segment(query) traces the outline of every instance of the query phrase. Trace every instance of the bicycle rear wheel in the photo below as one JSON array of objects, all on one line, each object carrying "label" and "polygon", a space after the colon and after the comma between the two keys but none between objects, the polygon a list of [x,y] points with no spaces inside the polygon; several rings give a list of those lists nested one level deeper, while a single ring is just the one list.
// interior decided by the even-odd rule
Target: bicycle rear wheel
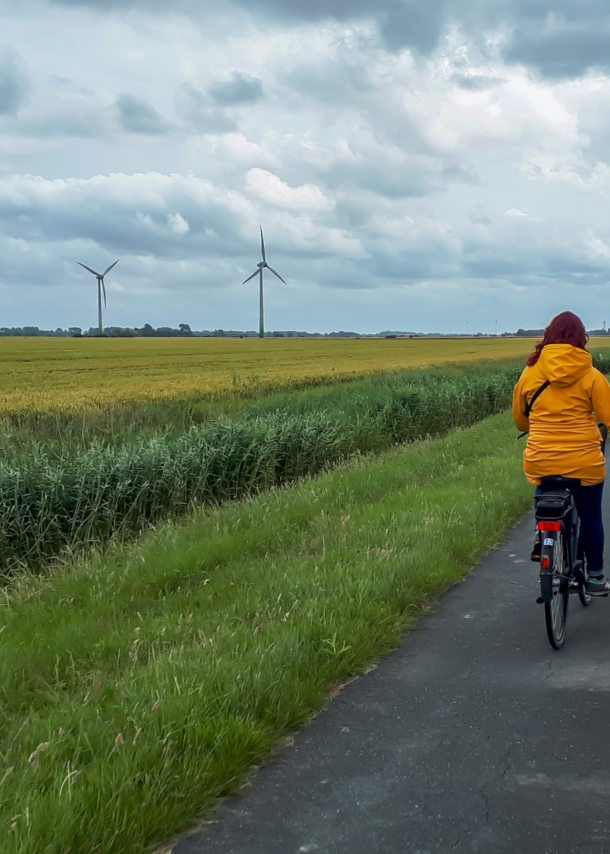
[{"label": "bicycle rear wheel", "polygon": [[550,592],[550,601],[544,601],[545,622],[548,639],[552,647],[557,650],[564,646],[568,604],[569,600],[567,555],[562,531],[557,531],[553,537],[544,537],[541,555],[541,566],[545,566],[544,557],[548,558],[547,567],[553,571],[544,580],[541,575],[541,587],[543,583],[547,585],[547,595],[543,594],[543,598],[547,599]]}]

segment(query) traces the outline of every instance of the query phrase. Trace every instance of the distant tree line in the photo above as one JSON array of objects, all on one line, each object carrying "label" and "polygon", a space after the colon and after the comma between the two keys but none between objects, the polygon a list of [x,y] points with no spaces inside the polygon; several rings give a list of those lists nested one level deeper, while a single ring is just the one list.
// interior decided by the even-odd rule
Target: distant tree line
[{"label": "distant tree line", "polygon": [[0,337],[34,337],[38,336],[47,337],[70,337],[74,335],[80,335],[83,331],[78,327],[71,327],[67,330],[59,328],[55,330],[48,330],[40,329],[36,326],[27,326],[23,327],[0,327]]},{"label": "distant tree line", "polygon": [[[254,330],[192,330],[189,324],[183,322],[176,328],[165,326],[154,328],[151,324],[147,323],[140,327],[118,327],[114,326],[104,327],[103,337],[230,337],[235,338],[258,337],[258,333]],[[87,331],[79,327],[59,328],[52,330],[42,329],[36,326],[24,327],[0,327],[0,337],[101,337],[97,327],[90,327]],[[289,331],[275,331],[267,333],[267,337],[279,338],[290,337],[337,337],[341,338],[350,337],[358,338],[363,336],[355,332],[312,333],[291,330]]]},{"label": "distant tree line", "polygon": [[192,337],[193,333],[189,324],[181,323],[177,329],[170,327],[165,327],[153,328],[151,324],[146,323],[142,328],[134,328],[133,333],[135,337]]},{"label": "distant tree line", "polygon": [[[25,327],[0,327],[0,337],[99,337],[99,331],[97,327],[91,327],[85,331],[79,327],[70,327],[66,329],[58,328],[54,330],[41,329],[36,326],[27,326]],[[177,329],[166,327],[153,328],[149,323],[140,328],[117,327],[113,326],[104,328],[104,337],[186,337],[202,333],[193,333],[189,325],[182,322]]]},{"label": "distant tree line", "polygon": [[[209,337],[254,338],[259,336],[255,330],[192,330],[189,324],[183,322],[176,328],[165,326],[155,328],[147,323],[140,328],[119,327],[113,326],[105,327],[103,337],[121,338],[150,337],[164,338],[173,337]],[[347,331],[325,333],[288,330],[268,332],[266,337],[271,338],[409,338],[468,337],[462,334],[433,332],[429,333],[393,331],[388,330],[372,334],[363,334]],[[0,337],[100,337],[98,328],[94,326],[85,331],[79,327],[59,328],[52,330],[41,329],[35,325],[23,327],[0,327]],[[503,332],[499,335],[495,336],[479,332],[473,334],[469,337],[523,337],[542,338],[544,329],[526,329],[520,328],[514,333]],[[587,330],[591,336],[606,336],[609,331],[602,329]]]},{"label": "distant tree line", "polygon": [[[544,329],[525,329],[519,328],[515,334],[515,337],[534,337],[541,338],[544,333]],[[594,329],[590,330],[587,330],[590,336],[604,336],[608,334],[606,329]],[[504,332],[503,336],[507,334]]]}]

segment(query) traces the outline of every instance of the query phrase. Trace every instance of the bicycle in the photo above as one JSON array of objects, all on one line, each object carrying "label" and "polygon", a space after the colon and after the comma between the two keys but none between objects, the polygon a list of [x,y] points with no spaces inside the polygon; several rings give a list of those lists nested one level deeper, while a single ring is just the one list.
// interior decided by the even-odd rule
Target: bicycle
[{"label": "bicycle", "polygon": [[543,491],[533,499],[539,549],[534,548],[531,559],[540,561],[540,595],[536,602],[544,605],[545,622],[548,639],[552,647],[557,650],[564,646],[569,594],[577,593],[583,606],[589,606],[591,598],[586,591],[586,565],[579,542],[580,522],[571,490],[572,485],[579,482],[572,479],[554,476],[542,478],[540,486]]},{"label": "bicycle", "polygon": [[[587,574],[586,561],[580,542],[580,522],[571,489],[574,484],[579,484],[578,480],[557,476],[541,478],[541,492],[534,497],[534,511],[536,522],[537,538],[530,558],[540,562],[540,595],[536,602],[544,605],[545,622],[548,639],[555,651],[564,645],[568,606],[570,594],[578,594],[581,604],[586,607],[590,604],[592,598],[586,591]],[[600,425],[602,436],[602,453],[605,449],[607,430]]]}]

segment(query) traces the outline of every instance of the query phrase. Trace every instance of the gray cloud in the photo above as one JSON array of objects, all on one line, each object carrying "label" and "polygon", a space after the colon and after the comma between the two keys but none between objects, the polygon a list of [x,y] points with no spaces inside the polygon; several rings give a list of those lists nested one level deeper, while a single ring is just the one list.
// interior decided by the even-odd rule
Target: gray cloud
[{"label": "gray cloud", "polygon": [[17,114],[26,96],[29,86],[27,78],[16,59],[10,55],[5,55],[0,61],[0,115],[6,115],[13,116]]},{"label": "gray cloud", "polygon": [[374,87],[363,57],[350,56],[338,56],[330,58],[311,58],[307,61],[302,60],[282,71],[283,79],[288,86],[301,95],[334,104],[340,103],[345,106],[361,100],[362,96],[373,91]]},{"label": "gray cloud", "polygon": [[63,113],[47,118],[22,124],[22,131],[40,137],[73,137],[89,139],[105,138],[109,136],[107,124],[104,120],[107,116],[73,113]]},{"label": "gray cloud", "polygon": [[436,47],[445,22],[446,0],[394,0],[394,2],[388,2],[386,7],[381,13],[381,31],[387,45],[391,49],[399,50],[407,46],[427,55]]},{"label": "gray cloud", "polygon": [[320,169],[318,179],[330,189],[348,193],[367,191],[386,198],[422,197],[444,190],[450,182],[469,183],[478,183],[475,171],[449,154],[435,151],[430,146],[426,149],[415,133],[413,140],[401,140],[402,146],[390,143],[382,137],[367,143],[352,141],[348,152],[336,157],[325,167]]},{"label": "gray cloud", "polygon": [[120,125],[126,132],[149,135],[160,135],[168,133],[171,127],[156,109],[146,102],[126,93],[122,93],[117,97],[116,104]]},{"label": "gray cloud", "polygon": [[[326,185],[330,188],[344,192],[359,190],[365,190],[384,197],[397,199],[403,197],[420,197],[428,195],[443,188],[449,176],[442,164],[423,161],[416,158],[401,158],[398,162],[389,160],[378,162],[366,155],[352,161],[336,161],[323,175]],[[458,168],[457,176],[462,177]]]},{"label": "gray cloud", "polygon": [[593,68],[608,68],[610,64],[610,8],[605,0],[499,0],[493,3],[474,3],[469,0],[458,0],[452,9],[453,16],[475,40],[484,27],[501,27],[510,32],[502,50],[505,61],[530,66],[543,76],[551,78],[578,77]]},{"label": "gray cloud", "polygon": [[210,99],[207,95],[187,84],[183,84],[178,88],[175,98],[176,109],[180,116],[196,131],[203,134],[222,134],[236,131],[238,126],[232,118],[228,116],[223,108],[210,103]]},{"label": "gray cloud", "polygon": [[609,237],[602,229],[594,236],[591,230],[577,223],[560,219],[534,220],[526,216],[512,217],[504,215],[486,224],[482,216],[477,218],[478,229],[464,229],[462,241],[462,274],[479,279],[503,279],[515,282],[539,282],[573,283],[581,286],[595,284],[605,280],[610,272],[610,260],[607,253],[593,249],[593,236],[601,249]]},{"label": "gray cloud", "polygon": [[503,15],[507,8],[513,17],[528,17],[532,19],[545,20],[551,16],[558,16],[571,21],[587,19],[592,20],[600,20],[608,16],[608,6],[606,0],[509,0],[498,7]]},{"label": "gray cloud", "polygon": [[531,22],[518,24],[504,53],[506,60],[536,67],[546,77],[577,77],[596,67],[610,68],[610,15],[609,20],[601,27],[596,26],[594,22],[565,22],[552,28],[544,23],[540,24]]},{"label": "gray cloud", "polygon": [[209,87],[209,92],[213,100],[218,104],[224,106],[256,102],[263,98],[263,90],[262,81],[255,77],[239,72],[233,72],[230,80],[226,81],[220,81]]},{"label": "gray cloud", "polygon": [[477,74],[470,75],[460,74],[455,74],[449,79],[461,88],[472,91],[478,91],[495,86],[502,82],[502,78]]},{"label": "gray cloud", "polygon": [[406,241],[398,252],[395,247],[384,245],[381,241],[379,245],[367,244],[372,251],[372,259],[367,265],[370,272],[370,277],[407,283],[420,282],[432,279],[449,279],[462,275],[459,253],[446,241],[429,237],[418,242]]},{"label": "gray cloud", "polygon": [[[9,303],[17,283],[21,294],[36,287],[39,315],[15,306],[9,316],[46,326],[83,322],[95,305],[89,278],[74,261],[102,266],[120,256],[120,272],[110,283],[109,310],[117,312],[113,322],[143,323],[142,306],[153,293],[157,326],[180,312],[180,322],[199,318],[201,288],[206,288],[217,308],[206,302],[205,319],[196,321],[196,326],[244,328],[256,314],[256,293],[243,289],[237,301],[231,288],[248,275],[258,259],[257,228],[248,199],[198,178],[151,174],[97,176],[91,180],[46,181],[29,177],[0,181],[0,252],[3,258],[0,292]],[[268,207],[256,212],[265,225],[265,235],[272,262],[291,283],[286,310],[275,328],[292,328],[298,315],[306,328],[320,328],[319,314],[304,315],[296,306],[310,294],[318,307],[322,288],[325,322],[338,329],[349,315],[353,328],[425,328],[460,329],[468,316],[474,331],[474,318],[481,315],[481,294],[509,293],[512,327],[528,325],[524,318],[534,316],[535,299],[541,300],[544,317],[560,309],[567,287],[581,295],[610,276],[610,257],[591,249],[592,238],[610,245],[610,234],[585,228],[569,221],[547,223],[525,217],[477,215],[477,226],[467,220],[451,225],[425,215],[423,201],[411,217],[404,217],[396,199],[380,201],[362,196],[359,221],[326,211],[322,222],[300,215],[277,218]],[[409,308],[403,322],[388,299],[396,300],[406,285]],[[51,295],[61,293],[60,309],[51,309]],[[341,245],[328,240],[330,233],[348,238]],[[346,252],[347,240],[361,247],[358,252]],[[278,298],[270,289],[270,307]],[[369,306],[358,314],[353,305]]]},{"label": "gray cloud", "polygon": [[[279,21],[318,22],[329,20],[349,21],[373,18],[378,21],[381,33],[388,47],[393,50],[409,47],[425,55],[429,54],[436,46],[445,23],[448,0],[380,0],[376,3],[365,0],[266,0],[233,0],[234,4],[243,7],[247,12]],[[49,0],[54,5],[92,8],[101,11],[129,11],[134,8],[156,13],[166,13],[169,7],[160,0]],[[177,0],[171,7],[172,11],[184,13],[199,17],[213,6],[199,0]]]},{"label": "gray cloud", "polygon": [[399,50],[407,46],[424,55],[429,54],[437,45],[446,20],[446,9],[448,0],[379,0],[378,4],[367,0],[311,0],[305,3],[300,0],[234,0],[250,10],[256,5],[260,10],[277,19],[315,22],[332,19],[350,21],[371,17],[378,21],[381,33],[389,50]]},{"label": "gray cloud", "polygon": [[106,97],[101,97],[98,93],[80,88],[71,80],[57,80],[51,96],[42,100],[20,120],[16,129],[21,134],[43,138],[68,137],[91,139],[107,139],[116,133],[115,121]]},{"label": "gray cloud", "polygon": [[[483,42],[482,34],[486,28],[507,27],[513,32],[505,46],[505,58],[510,62],[524,63],[551,77],[580,75],[593,67],[608,67],[610,11],[605,0],[450,0],[359,0],[261,0],[232,0],[234,5],[243,7],[246,12],[281,22],[321,22],[326,20],[353,21],[369,18],[375,19],[387,47],[391,50],[400,50],[406,47],[426,56],[435,49],[449,21],[458,23],[474,42]],[[54,5],[92,8],[101,11],[128,11],[135,9],[161,14],[167,13],[169,7],[160,0],[48,0]],[[176,0],[171,10],[198,18],[209,14],[214,5],[200,0]]]},{"label": "gray cloud", "polygon": [[233,210],[227,196],[205,181],[183,177],[147,173],[131,176],[120,174],[101,176],[92,180],[73,179],[53,182],[26,177],[14,182],[0,182],[0,232],[6,236],[28,241],[33,245],[49,242],[87,241],[108,251],[161,258],[183,259],[207,254],[237,256],[248,250],[240,235],[241,218]]},{"label": "gray cloud", "polygon": [[140,0],[50,0],[51,5],[61,6],[71,8],[89,8],[101,11],[128,11],[139,6],[153,10],[160,7],[157,0],[145,0],[145,3]]},{"label": "gray cloud", "polygon": [[[211,257],[249,260],[256,251],[256,226],[250,219],[245,199],[199,179],[149,173],[131,176],[116,174],[88,180],[46,181],[29,177],[0,182],[0,233],[19,242],[27,241],[36,257],[37,246],[55,243],[61,246],[78,240],[112,254],[180,260]],[[378,208],[361,198],[359,216],[347,217],[345,205],[324,214],[325,222],[313,228],[297,211],[298,229],[274,227],[275,240],[284,257],[300,257],[299,264],[335,257],[339,250],[331,235],[341,233],[352,241],[360,241],[363,249],[335,258],[340,267],[358,265],[352,271],[350,287],[370,286],[371,279],[421,280],[470,276],[481,279],[537,277],[574,282],[584,275],[593,283],[610,272],[610,256],[594,247],[607,244],[610,233],[592,231],[569,221],[542,221],[505,215],[493,219],[481,213],[457,227],[449,227],[425,217],[403,219],[398,240],[386,233],[385,223],[394,208]],[[303,244],[301,234],[311,235]]]}]

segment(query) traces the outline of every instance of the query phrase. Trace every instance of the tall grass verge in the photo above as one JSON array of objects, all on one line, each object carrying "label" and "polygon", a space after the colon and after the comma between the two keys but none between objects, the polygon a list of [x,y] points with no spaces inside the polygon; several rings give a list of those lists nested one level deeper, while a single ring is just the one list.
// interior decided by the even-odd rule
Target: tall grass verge
[{"label": "tall grass verge", "polygon": [[[220,503],[288,484],[359,455],[383,451],[394,445],[445,434],[456,427],[466,427],[507,407],[521,365],[511,364],[464,369],[457,366],[390,374],[344,385],[276,395],[249,402],[247,409],[226,409],[233,417],[218,417],[219,410],[197,409],[193,402],[166,403],[158,410],[148,405],[138,411],[135,425],[129,429],[124,419],[117,427],[117,433],[87,433],[96,437],[84,451],[74,447],[74,434],[68,431],[65,441],[51,443],[10,439],[16,450],[0,452],[0,569],[6,576],[25,566],[37,570],[68,551],[79,552],[117,540],[125,540],[165,518],[182,516],[193,504]],[[604,352],[595,352],[594,363],[604,372],[610,371],[610,360]],[[142,420],[148,412],[152,421],[144,432]],[[184,430],[189,420],[203,420]]]},{"label": "tall grass verge", "polygon": [[362,384],[324,396],[273,399],[241,419],[221,419],[207,427],[195,427],[180,436],[166,435],[145,437],[117,445],[95,444],[84,453],[49,458],[43,448],[31,447],[28,454],[0,461],[0,566],[6,574],[22,564],[37,569],[67,549],[84,549],[133,536],[164,517],[183,515],[193,503],[220,503],[286,484],[362,454],[383,451],[394,445],[445,434],[457,427],[465,427],[507,408],[516,376],[515,368],[450,373],[438,372],[390,376],[381,381]]},{"label": "tall grass verge", "polygon": [[192,822],[220,796],[234,789],[250,763],[265,756],[282,732],[302,724],[324,703],[330,685],[361,670],[366,663],[392,647],[434,595],[459,578],[528,506],[532,493],[521,473],[520,449],[506,413],[449,436],[369,458],[285,490],[275,490],[247,501],[199,511],[181,525],[165,525],[129,547],[115,547],[98,559],[43,578],[21,578],[5,596],[0,611],[0,746],[4,775],[0,783],[0,850],[5,854],[136,854]]},{"label": "tall grass verge", "polygon": [[321,409],[346,411],[354,408],[362,398],[375,394],[379,386],[420,384],[423,377],[446,379],[465,373],[480,374],[492,370],[520,370],[523,361],[508,360],[504,362],[487,362],[426,368],[410,368],[367,376],[342,377],[340,381],[311,384],[303,388],[284,388],[263,394],[259,390],[212,398],[194,393],[184,398],[154,401],[119,401],[82,412],[20,412],[0,415],[0,458],[12,459],[29,453],[36,447],[52,460],[75,455],[93,445],[123,445],[144,438],[181,435],[193,427],[207,426],[220,419],[237,420],[280,410],[292,414]]}]

